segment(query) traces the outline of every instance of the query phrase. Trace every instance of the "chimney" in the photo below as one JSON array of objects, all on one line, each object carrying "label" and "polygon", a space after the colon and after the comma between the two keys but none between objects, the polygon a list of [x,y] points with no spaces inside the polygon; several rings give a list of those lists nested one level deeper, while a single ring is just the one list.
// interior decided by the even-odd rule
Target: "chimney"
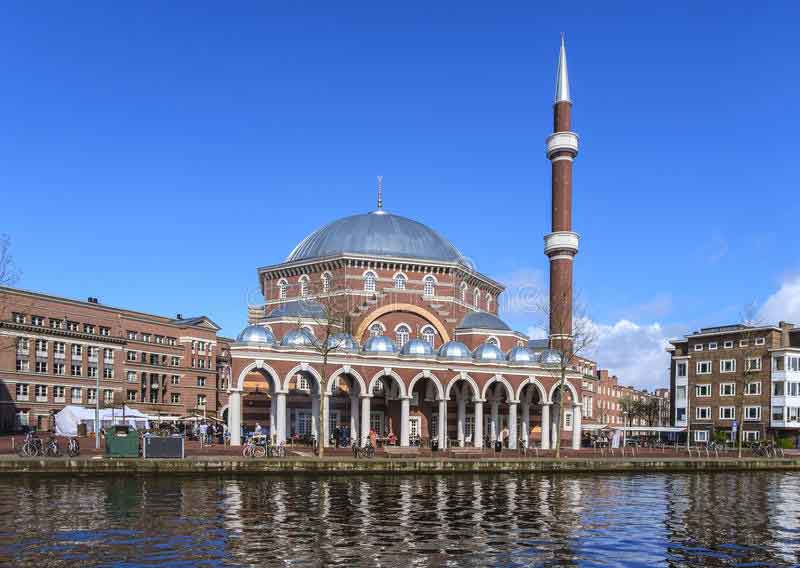
[{"label": "chimney", "polygon": [[182,314],[178,313],[177,315],[176,313],[176,318],[177,320],[181,320],[183,319]]}]

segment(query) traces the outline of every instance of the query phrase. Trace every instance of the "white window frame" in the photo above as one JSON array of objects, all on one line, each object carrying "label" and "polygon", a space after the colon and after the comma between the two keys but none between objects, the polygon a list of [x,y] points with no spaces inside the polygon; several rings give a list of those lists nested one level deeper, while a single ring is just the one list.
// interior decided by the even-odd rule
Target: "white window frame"
[{"label": "white window frame", "polygon": [[407,287],[408,279],[406,275],[398,271],[393,277],[393,288],[400,290],[405,290]]},{"label": "white window frame", "polygon": [[380,322],[374,322],[369,326],[368,330],[371,337],[375,337],[381,335],[385,335],[385,326]]},{"label": "white window frame", "polygon": [[724,340],[723,347],[725,349],[730,349],[734,347],[734,342],[731,340],[726,340],[725,342]]},{"label": "white window frame", "polygon": [[324,272],[321,277],[322,285],[322,289],[323,293],[327,293],[330,291],[331,287],[332,276],[330,272]]},{"label": "white window frame", "polygon": [[[688,366],[687,362],[683,361],[676,362],[676,378],[688,378]],[[683,368],[683,373],[681,373],[681,368]]]},{"label": "white window frame", "polygon": [[435,278],[431,275],[426,275],[423,280],[423,295],[427,297],[431,297],[435,296],[435,291],[437,282]]},{"label": "white window frame", "polygon": [[[719,363],[720,363],[719,369],[721,373],[736,373],[736,359],[720,359]],[[731,368],[726,368],[729,366]]]},{"label": "white window frame", "polygon": [[299,289],[299,293],[300,297],[304,298],[308,296],[309,288],[309,277],[306,275],[302,275],[298,280]]},{"label": "white window frame", "polygon": [[[744,421],[761,421],[761,412],[762,406],[744,406]],[[751,418],[750,414],[750,410],[756,410],[756,416]]]},{"label": "white window frame", "polygon": [[371,293],[375,293],[377,289],[377,275],[373,271],[369,270],[363,273],[363,291]]},{"label": "white window frame", "polygon": [[699,351],[703,351],[703,344],[699,343],[694,345],[694,351],[699,352]]},{"label": "white window frame", "polygon": [[708,443],[708,430],[694,430],[694,441],[697,443]]},{"label": "white window frame", "polygon": [[[760,396],[762,392],[761,381],[749,381],[745,386],[745,396]],[[751,386],[755,386],[758,388],[754,389],[758,392],[751,392]]]},{"label": "white window frame", "polygon": [[427,342],[433,347],[435,346],[436,331],[434,327],[430,325],[426,325],[426,326],[422,328],[421,333],[423,339]]},{"label": "white window frame", "polygon": [[279,295],[279,299],[287,299],[288,283],[285,279],[280,279],[277,284],[278,288]]},{"label": "white window frame", "polygon": [[[763,369],[762,357],[747,357],[745,360],[745,369],[749,371],[759,371]],[[757,363],[755,366],[751,365],[752,361]]]},{"label": "white window frame", "polygon": [[719,349],[718,348],[718,342],[709,342],[708,347],[708,348],[710,351]]},{"label": "white window frame", "polygon": [[[713,368],[712,361],[705,360],[707,361],[696,361],[696,375],[711,375]],[[705,368],[708,369],[704,371],[700,368]]]},{"label": "white window frame", "polygon": [[757,346],[761,346],[765,345],[766,341],[764,337],[758,337],[757,339],[756,337],[754,344]]},{"label": "white window frame", "polygon": [[[736,392],[736,383],[732,382],[723,382],[719,384],[719,393],[720,397],[724,397],[735,396]],[[731,393],[725,393],[726,387],[730,387]]]},{"label": "white window frame", "polygon": [[402,348],[411,338],[411,326],[405,323],[399,323],[395,328],[394,333],[395,331],[396,344],[398,348]]},{"label": "white window frame", "polygon": [[[718,415],[720,420],[729,420],[731,421],[736,420],[736,410],[735,406],[720,406],[718,411]],[[724,414],[729,414],[729,416],[725,416]]]},{"label": "white window frame", "polygon": [[760,440],[760,432],[757,430],[744,430],[744,441],[749,442],[756,442]]},{"label": "white window frame", "polygon": [[[695,420],[704,421],[711,420],[711,406],[696,406],[695,409]],[[701,416],[702,413],[706,416]]]}]

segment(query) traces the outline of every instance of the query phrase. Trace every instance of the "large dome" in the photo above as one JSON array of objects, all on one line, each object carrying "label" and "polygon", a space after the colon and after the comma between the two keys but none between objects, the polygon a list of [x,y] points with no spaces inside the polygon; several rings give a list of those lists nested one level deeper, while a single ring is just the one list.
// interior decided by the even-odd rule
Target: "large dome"
[{"label": "large dome", "polygon": [[313,232],[299,243],[287,258],[287,262],[307,260],[332,256],[344,253],[354,253],[372,256],[409,258],[458,263],[469,267],[468,262],[453,244],[429,227],[407,218],[378,210],[370,213],[350,216],[333,222]]}]

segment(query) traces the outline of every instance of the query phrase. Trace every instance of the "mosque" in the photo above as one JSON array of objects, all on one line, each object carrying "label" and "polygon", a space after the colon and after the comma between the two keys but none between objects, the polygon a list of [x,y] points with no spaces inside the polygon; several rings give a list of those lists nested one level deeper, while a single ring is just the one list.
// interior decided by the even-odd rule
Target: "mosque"
[{"label": "mosque", "polygon": [[[279,444],[292,436],[313,436],[327,444],[334,428],[348,428],[353,438],[364,442],[372,429],[379,438],[396,438],[401,447],[419,442],[440,448],[472,446],[479,448],[506,432],[506,446],[516,448],[520,439],[534,439],[548,449],[558,436],[579,448],[582,418],[581,386],[586,375],[594,375],[594,364],[588,360],[570,367],[564,392],[559,387],[558,346],[571,337],[573,260],[578,250],[578,235],[572,231],[572,165],[578,149],[578,137],[571,129],[571,103],[563,39],[558,63],[553,132],[546,140],[546,154],[552,165],[552,227],[544,237],[544,251],[550,262],[550,306],[550,339],[531,341],[525,334],[510,328],[497,314],[504,286],[476,270],[456,246],[430,227],[383,209],[379,177],[377,209],[334,221],[305,237],[283,262],[257,269],[263,302],[248,308],[248,325],[229,347],[227,402],[223,412],[232,433],[232,444],[240,445],[242,425],[250,428],[258,422],[268,429]],[[565,412],[559,428],[557,402],[563,395]]]}]

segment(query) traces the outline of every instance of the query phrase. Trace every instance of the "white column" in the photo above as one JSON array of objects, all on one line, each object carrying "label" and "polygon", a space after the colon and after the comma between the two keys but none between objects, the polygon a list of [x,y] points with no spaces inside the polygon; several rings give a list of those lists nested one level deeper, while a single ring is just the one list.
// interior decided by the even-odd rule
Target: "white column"
[{"label": "white column", "polygon": [[361,395],[361,410],[360,414],[361,422],[361,445],[365,446],[369,437],[370,427],[371,398],[369,395]]},{"label": "white column", "polygon": [[350,431],[351,445],[358,437],[358,430],[360,422],[360,404],[358,395],[351,395],[350,400],[351,417],[350,424]]},{"label": "white column", "polygon": [[276,432],[276,425],[277,423],[276,418],[277,408],[277,404],[274,392],[273,393],[270,400],[270,436],[274,441],[277,435]]},{"label": "white column", "polygon": [[509,434],[508,447],[513,450],[517,448],[517,402],[509,402],[509,409],[508,419],[509,425]]},{"label": "white column", "polygon": [[466,400],[462,397],[457,398],[457,435],[459,447],[464,447],[465,429],[466,405]]},{"label": "white column", "polygon": [[474,401],[474,417],[475,421],[474,434],[474,448],[483,448],[483,401]]},{"label": "white column", "polygon": [[409,447],[409,421],[410,401],[410,397],[406,396],[401,397],[400,437],[400,447]]},{"label": "white column", "polygon": [[495,400],[491,401],[490,409],[491,413],[490,418],[490,439],[493,444],[498,438],[499,407],[499,401]]},{"label": "white column", "polygon": [[320,400],[319,396],[315,395],[311,395],[311,409],[312,417],[311,424],[312,436],[319,442],[320,406]]},{"label": "white column", "polygon": [[550,404],[543,404],[542,407],[541,444],[541,449],[550,449]]},{"label": "white column", "polygon": [[276,443],[280,444],[286,442],[286,430],[287,414],[286,410],[287,394],[286,392],[276,392],[277,404],[277,410],[276,414],[277,426],[277,430]]},{"label": "white column", "polygon": [[329,447],[329,442],[331,433],[329,427],[329,416],[330,396],[326,393],[324,393],[322,399],[323,412],[322,415],[323,424],[320,425],[320,433],[322,440],[321,440],[324,447]]},{"label": "white column", "polygon": [[578,404],[574,404],[573,407],[572,430],[572,448],[576,450],[580,449],[582,437],[582,406]]},{"label": "white column", "polygon": [[447,400],[439,400],[439,418],[438,429],[439,449],[440,451],[446,449],[447,441]]},{"label": "white column", "polygon": [[531,428],[530,425],[530,403],[527,401],[523,401],[521,404],[521,429],[522,427],[521,437],[524,441],[525,447],[529,447],[530,433]]},{"label": "white column", "polygon": [[230,390],[229,395],[228,422],[228,426],[230,433],[231,446],[241,446],[241,432],[242,418],[241,397],[242,391],[238,390]]}]

